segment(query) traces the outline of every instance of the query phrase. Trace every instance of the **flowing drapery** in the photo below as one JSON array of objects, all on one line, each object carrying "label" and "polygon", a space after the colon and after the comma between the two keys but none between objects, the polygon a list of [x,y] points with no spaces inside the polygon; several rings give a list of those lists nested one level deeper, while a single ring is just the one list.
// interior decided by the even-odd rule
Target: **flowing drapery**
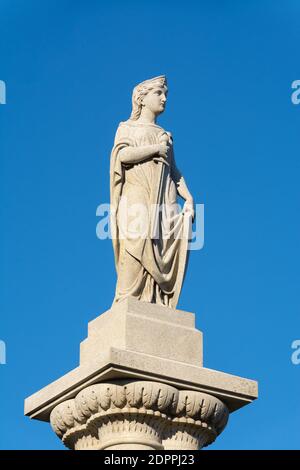
[{"label": "flowing drapery", "polygon": [[129,146],[135,147],[158,144],[166,133],[161,127],[154,124],[141,124],[134,121],[128,121],[119,125],[111,155],[110,181],[111,201],[111,229],[116,268],[118,277],[114,302],[118,302],[131,295],[145,301],[162,304],[174,308],[177,304],[187,263],[187,249],[191,226],[190,215],[182,212],[178,206],[176,185],[172,178],[173,152],[169,153],[167,165],[152,159],[133,164],[122,164],[119,155],[122,148]]}]

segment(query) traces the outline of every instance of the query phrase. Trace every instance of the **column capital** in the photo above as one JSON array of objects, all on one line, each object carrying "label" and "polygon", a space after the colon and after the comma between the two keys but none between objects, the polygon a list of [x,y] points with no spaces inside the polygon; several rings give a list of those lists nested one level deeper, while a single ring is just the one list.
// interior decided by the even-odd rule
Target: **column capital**
[{"label": "column capital", "polygon": [[174,387],[161,383],[152,381],[122,381],[94,384],[80,391],[75,398],[59,404],[51,412],[50,421],[53,429],[66,446],[74,450],[93,449],[144,449],[155,450],[172,449],[195,450],[210,444],[225,427],[228,417],[228,409],[220,400],[208,394],[192,391],[178,390]]}]

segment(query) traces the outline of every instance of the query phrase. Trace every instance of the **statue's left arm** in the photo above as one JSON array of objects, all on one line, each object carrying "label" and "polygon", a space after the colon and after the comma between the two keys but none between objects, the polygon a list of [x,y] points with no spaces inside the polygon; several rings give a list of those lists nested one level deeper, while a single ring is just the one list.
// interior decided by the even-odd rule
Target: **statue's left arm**
[{"label": "statue's left arm", "polygon": [[171,172],[171,176],[173,180],[175,183],[178,195],[184,199],[185,200],[184,209],[185,210],[191,212],[193,220],[194,218],[194,203],[193,198],[188,188],[184,178],[182,174],[176,165],[175,159],[174,156],[173,148],[172,147]]}]

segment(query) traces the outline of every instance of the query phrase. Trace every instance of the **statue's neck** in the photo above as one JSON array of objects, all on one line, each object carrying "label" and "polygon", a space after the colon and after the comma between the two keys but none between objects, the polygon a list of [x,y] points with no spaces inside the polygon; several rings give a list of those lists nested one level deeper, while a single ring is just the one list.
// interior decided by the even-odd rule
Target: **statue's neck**
[{"label": "statue's neck", "polygon": [[156,124],[157,115],[147,108],[143,107],[141,111],[140,117],[138,119],[139,122],[143,123],[147,123]]}]

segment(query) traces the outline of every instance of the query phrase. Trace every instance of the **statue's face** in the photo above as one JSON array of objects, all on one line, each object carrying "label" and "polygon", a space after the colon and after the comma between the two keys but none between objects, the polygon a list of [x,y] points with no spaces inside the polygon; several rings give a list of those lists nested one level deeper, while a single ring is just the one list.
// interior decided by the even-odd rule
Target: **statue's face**
[{"label": "statue's face", "polygon": [[156,87],[149,91],[142,101],[142,104],[149,109],[156,115],[158,115],[164,111],[166,102],[167,100],[167,89],[164,87]]}]

